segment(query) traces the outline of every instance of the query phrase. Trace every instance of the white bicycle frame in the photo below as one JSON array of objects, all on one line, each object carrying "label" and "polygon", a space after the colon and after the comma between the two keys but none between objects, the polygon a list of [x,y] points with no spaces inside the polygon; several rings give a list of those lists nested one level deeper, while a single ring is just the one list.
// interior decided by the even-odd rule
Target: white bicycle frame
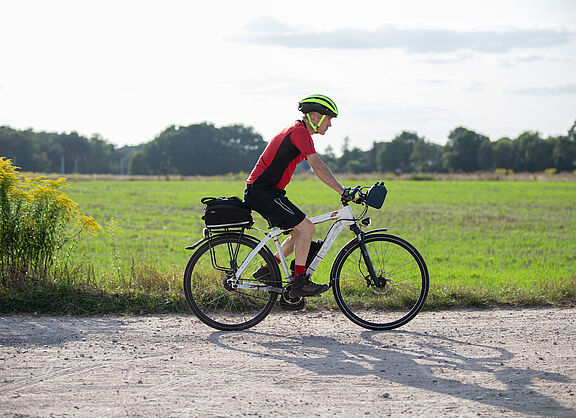
[{"label": "white bicycle frame", "polygon": [[[271,240],[273,240],[280,259],[285,282],[290,283],[293,279],[285,257],[282,251],[279,236],[289,230],[276,227],[271,229],[259,243],[250,253],[242,263],[236,272],[234,278],[230,279],[232,286],[239,289],[267,289],[281,293],[283,289],[269,286],[263,284],[249,283],[237,283],[238,279],[241,278],[248,265],[265,245]],[[330,229],[326,236],[323,244],[305,272],[312,275],[341,232],[347,227],[355,223],[354,213],[349,205],[347,205],[338,210],[313,217],[309,220],[314,224],[318,224],[329,221],[335,221],[335,223]]]}]

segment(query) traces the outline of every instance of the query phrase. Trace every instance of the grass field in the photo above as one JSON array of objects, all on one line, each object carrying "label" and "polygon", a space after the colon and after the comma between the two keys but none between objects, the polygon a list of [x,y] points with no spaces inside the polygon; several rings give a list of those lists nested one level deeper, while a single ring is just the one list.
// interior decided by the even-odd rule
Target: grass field
[{"label": "grass field", "polygon": [[[428,181],[388,180],[386,184],[390,192],[382,209],[370,211],[373,228],[386,227],[390,233],[403,237],[417,247],[426,260],[430,272],[431,289],[426,308],[454,306],[482,306],[505,303],[520,304],[566,303],[576,301],[576,182],[504,181]],[[79,275],[90,273],[87,278],[78,278],[79,283],[87,283],[119,298],[138,295],[151,301],[149,310],[162,303],[165,311],[184,309],[180,279],[190,253],[183,248],[201,238],[203,226],[201,197],[242,195],[243,180],[231,177],[226,179],[206,179],[182,181],[130,181],[126,180],[72,181],[68,194],[88,214],[94,217],[106,230],[98,236],[81,239],[73,260],[84,267]],[[287,188],[290,199],[310,215],[321,214],[339,206],[338,196],[314,178],[299,177]],[[332,259],[338,248],[351,238],[351,234],[343,235],[316,274],[316,280],[326,282]],[[315,306],[333,306],[332,295],[328,294],[315,301]],[[348,180],[347,185],[369,185],[378,179]],[[328,224],[317,227],[318,239],[326,232]],[[257,226],[264,228],[264,222],[258,219]]]}]

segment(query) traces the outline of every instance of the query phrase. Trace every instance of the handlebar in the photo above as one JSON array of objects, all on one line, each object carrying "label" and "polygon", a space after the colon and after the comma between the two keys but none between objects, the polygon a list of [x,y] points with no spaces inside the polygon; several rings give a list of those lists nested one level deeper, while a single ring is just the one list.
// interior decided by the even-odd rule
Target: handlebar
[{"label": "handlebar", "polygon": [[[342,204],[346,205],[347,204],[351,201],[355,201],[354,202],[359,204],[363,203],[363,201],[365,197],[365,193],[361,193],[362,186],[357,185],[359,186],[357,186],[353,188],[346,188],[344,192],[342,193],[341,198]],[[356,196],[358,193],[358,197]]]},{"label": "handlebar", "polygon": [[[386,196],[387,192],[383,182],[378,182],[370,187],[363,187],[359,185],[352,188],[346,188],[341,197],[341,201],[343,205],[348,205],[348,203],[352,201],[358,204],[364,204],[379,209],[382,205]],[[364,189],[369,189],[365,192],[361,191]]]}]

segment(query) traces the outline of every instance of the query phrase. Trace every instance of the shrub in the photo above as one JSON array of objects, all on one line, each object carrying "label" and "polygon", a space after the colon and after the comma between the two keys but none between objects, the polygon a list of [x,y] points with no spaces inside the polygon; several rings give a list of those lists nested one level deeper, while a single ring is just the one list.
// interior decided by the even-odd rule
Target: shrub
[{"label": "shrub", "polygon": [[59,252],[68,244],[73,244],[82,232],[94,234],[101,229],[98,223],[91,217],[87,216],[79,210],[76,203],[66,196],[62,189],[68,186],[65,179],[50,180],[45,177],[30,178],[17,173],[18,167],[13,166],[11,160],[0,156],[0,289],[32,287],[39,282],[49,279]]}]

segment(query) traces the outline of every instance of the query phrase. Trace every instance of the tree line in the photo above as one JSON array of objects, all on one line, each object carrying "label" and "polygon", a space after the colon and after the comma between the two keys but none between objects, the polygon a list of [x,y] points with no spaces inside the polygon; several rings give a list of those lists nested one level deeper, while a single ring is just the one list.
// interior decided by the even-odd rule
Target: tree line
[{"label": "tree line", "polygon": [[18,130],[5,126],[0,126],[0,156],[11,159],[13,164],[26,171],[46,173],[56,173],[67,174],[74,173],[97,174],[127,173],[129,162],[133,153],[141,147],[117,147],[97,135],[87,138],[74,132],[68,134],[64,133],[36,132],[30,129],[26,130]]},{"label": "tree line", "polygon": [[[75,173],[90,174],[173,175],[215,175],[250,171],[267,143],[253,128],[238,124],[218,128],[209,122],[182,127],[172,125],[151,141],[137,146],[118,147],[97,135],[87,138],[75,132],[69,133],[36,132],[32,130],[17,130],[7,126],[0,126],[0,156],[6,157],[25,171],[68,174]],[[496,169],[512,170],[516,172],[535,172],[552,169],[559,172],[576,170],[576,121],[565,135],[543,138],[539,132],[526,131],[515,138],[501,138],[493,142],[486,136],[464,127],[457,127],[451,132],[445,145],[433,143],[414,132],[404,131],[389,141],[374,141],[369,151],[350,146],[351,140],[347,137],[339,157],[331,147],[322,156],[334,172],[362,173],[381,172],[414,173],[492,171]]]}]

